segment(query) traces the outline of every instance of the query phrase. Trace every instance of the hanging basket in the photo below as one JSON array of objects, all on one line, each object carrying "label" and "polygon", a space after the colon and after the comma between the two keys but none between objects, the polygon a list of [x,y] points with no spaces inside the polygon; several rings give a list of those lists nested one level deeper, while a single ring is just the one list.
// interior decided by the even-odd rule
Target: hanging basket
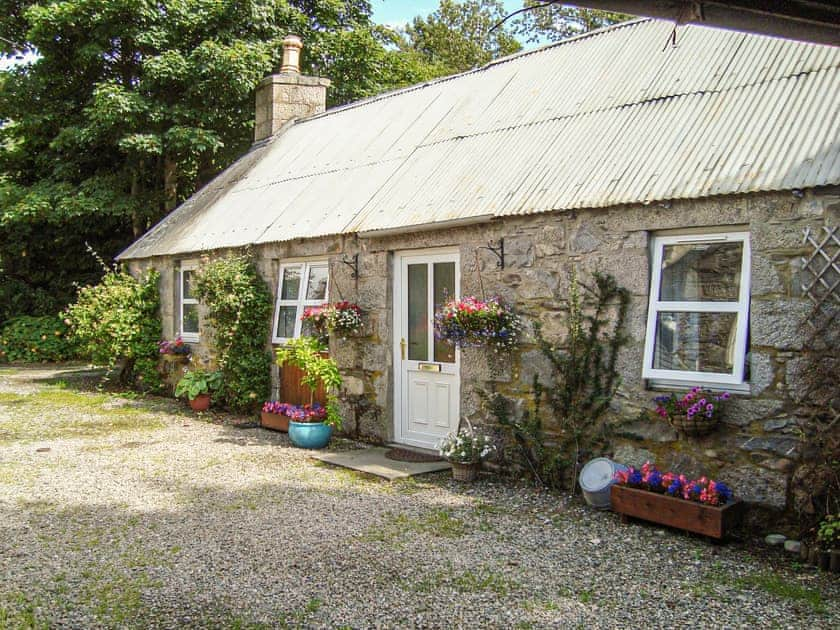
[{"label": "hanging basket", "polygon": [[477,477],[481,466],[481,462],[469,463],[467,464],[455,462],[451,462],[454,480],[462,482],[473,482]]},{"label": "hanging basket", "polygon": [[718,418],[707,418],[701,414],[696,414],[691,420],[687,416],[669,417],[669,424],[678,431],[688,436],[702,436],[711,433],[716,427],[718,423]]}]

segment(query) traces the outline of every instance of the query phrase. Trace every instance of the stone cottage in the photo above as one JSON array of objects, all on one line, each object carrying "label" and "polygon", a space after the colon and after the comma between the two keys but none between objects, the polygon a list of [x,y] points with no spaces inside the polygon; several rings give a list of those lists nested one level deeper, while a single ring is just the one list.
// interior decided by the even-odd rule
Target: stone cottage
[{"label": "stone cottage", "polygon": [[[330,342],[347,384],[343,397],[348,426],[373,439],[429,449],[462,420],[481,416],[475,391],[493,378],[511,391],[528,389],[534,371],[544,369],[538,351],[525,345],[493,377],[473,350],[455,352],[434,340],[431,320],[444,295],[502,295],[530,321],[540,321],[547,337],[562,336],[562,309],[573,268],[583,278],[595,270],[611,274],[632,294],[627,329],[631,341],[620,354],[622,385],[614,406],[617,417],[627,418],[614,447],[624,460],[658,457],[663,463],[722,475],[750,501],[772,508],[784,509],[798,448],[795,419],[797,363],[804,338],[800,325],[810,308],[800,289],[803,230],[838,224],[840,199],[840,48],[700,27],[681,27],[673,46],[670,23],[640,19],[496,61],[478,69],[325,111],[327,80],[298,74],[299,38],[287,37],[283,71],[264,79],[257,89],[255,139],[252,149],[120,255],[135,273],[152,266],[161,272],[162,322],[167,338],[179,333],[202,351],[202,308],[189,293],[189,275],[201,258],[249,246],[277,300],[267,342],[277,345],[299,334],[304,307],[345,298],[366,310],[366,336]],[[735,394],[723,428],[705,440],[681,440],[667,424],[637,417],[658,389],[685,389],[693,385],[725,389]]]}]

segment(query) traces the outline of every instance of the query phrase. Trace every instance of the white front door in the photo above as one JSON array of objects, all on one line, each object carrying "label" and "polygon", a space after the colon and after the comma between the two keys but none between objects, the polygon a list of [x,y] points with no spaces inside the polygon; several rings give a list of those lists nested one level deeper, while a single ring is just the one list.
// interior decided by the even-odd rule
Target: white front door
[{"label": "white front door", "polygon": [[433,322],[435,312],[448,300],[460,296],[460,269],[458,251],[438,251],[398,254],[395,258],[394,324],[395,403],[394,408],[395,438],[397,442],[429,449],[434,448],[440,438],[458,429],[460,402],[460,354],[455,348],[434,338]]}]

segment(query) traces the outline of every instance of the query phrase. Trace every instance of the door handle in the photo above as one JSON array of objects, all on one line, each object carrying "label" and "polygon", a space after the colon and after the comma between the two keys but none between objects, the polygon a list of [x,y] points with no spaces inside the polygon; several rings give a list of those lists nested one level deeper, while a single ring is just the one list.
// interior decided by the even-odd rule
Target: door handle
[{"label": "door handle", "polygon": [[400,342],[401,357],[402,361],[406,359],[406,348],[407,344],[405,338],[402,338]]}]

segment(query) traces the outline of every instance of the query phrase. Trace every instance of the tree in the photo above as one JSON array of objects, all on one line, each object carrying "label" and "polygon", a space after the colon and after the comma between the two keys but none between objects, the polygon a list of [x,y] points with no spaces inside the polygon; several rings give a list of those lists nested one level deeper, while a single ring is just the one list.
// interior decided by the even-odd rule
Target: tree
[{"label": "tree", "polygon": [[552,2],[546,6],[545,0],[525,0],[524,7],[532,9],[522,13],[516,24],[515,31],[529,42],[546,41],[558,41],[617,23],[633,19],[633,16],[615,12],[565,6],[560,2]]},{"label": "tree", "polygon": [[505,15],[504,4],[499,0],[467,0],[460,2],[441,0],[438,9],[424,19],[418,15],[406,29],[403,50],[415,53],[439,75],[461,72],[483,65],[493,59],[521,51],[521,45],[504,26],[490,31]]},{"label": "tree", "polygon": [[252,138],[253,90],[261,78],[280,66],[282,37],[293,31],[304,38],[303,71],[331,76],[330,105],[360,98],[425,77],[421,65],[405,63],[388,43],[391,33],[372,24],[368,0],[72,0],[40,2],[14,0],[0,2],[0,52],[11,55],[23,50],[37,50],[37,60],[0,74],[0,322],[15,313],[54,313],[72,298],[74,282],[91,283],[102,271],[85,250],[86,241],[109,259],[248,148]]}]

